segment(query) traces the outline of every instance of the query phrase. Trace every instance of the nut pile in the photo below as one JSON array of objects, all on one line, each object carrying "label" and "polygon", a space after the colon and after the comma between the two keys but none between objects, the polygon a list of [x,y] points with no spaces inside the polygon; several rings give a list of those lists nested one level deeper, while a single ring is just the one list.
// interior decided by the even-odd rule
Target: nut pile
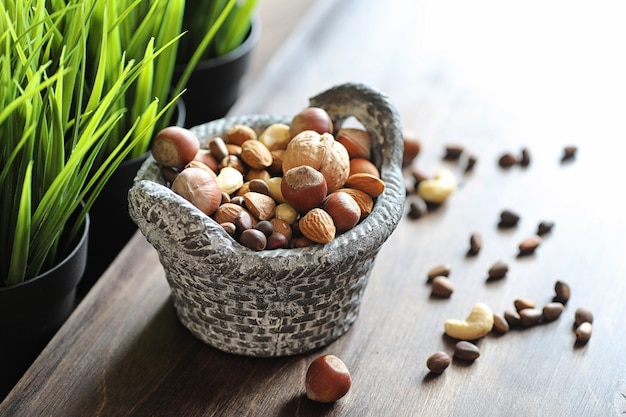
[{"label": "nut pile", "polygon": [[249,126],[235,125],[221,136],[211,137],[201,149],[199,141],[191,131],[183,128],[171,126],[156,134],[151,151],[171,189],[211,217],[242,245],[257,251],[268,249],[304,247],[314,243],[324,244],[332,241],[336,236],[349,230],[370,214],[377,197],[386,189],[378,169],[371,160],[371,137],[365,129],[354,127],[343,127],[334,132],[330,115],[322,108],[308,107],[296,114],[289,125],[277,123],[257,132]]}]

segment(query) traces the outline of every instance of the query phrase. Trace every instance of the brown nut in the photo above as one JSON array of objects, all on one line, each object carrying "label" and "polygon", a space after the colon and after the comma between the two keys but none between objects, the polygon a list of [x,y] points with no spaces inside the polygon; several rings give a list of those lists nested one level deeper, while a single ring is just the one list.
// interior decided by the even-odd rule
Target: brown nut
[{"label": "brown nut", "polygon": [[321,208],[331,216],[335,225],[337,233],[342,233],[354,227],[359,221],[361,217],[361,212],[358,204],[349,194],[340,191],[336,191],[325,197],[321,204]]},{"label": "brown nut", "polygon": [[451,363],[451,359],[449,355],[445,352],[440,351],[434,353],[428,358],[426,363],[427,367],[431,372],[436,373],[441,373],[445,371]]},{"label": "brown nut", "polygon": [[449,298],[452,294],[454,290],[454,286],[452,282],[446,277],[442,276],[436,276],[431,282],[431,287],[432,295],[443,298]]},{"label": "brown nut", "polygon": [[468,341],[462,340],[455,344],[454,352],[454,356],[459,359],[469,361],[473,361],[477,359],[480,355],[480,351],[478,347],[474,344]]},{"label": "brown nut", "polygon": [[371,197],[374,198],[380,195],[384,191],[385,187],[385,183],[379,178],[371,174],[367,173],[356,173],[350,175],[346,180],[344,186],[348,188],[358,189],[366,193]]},{"label": "brown nut", "polygon": [[263,131],[259,137],[259,142],[263,143],[270,151],[281,150],[286,149],[287,145],[291,138],[290,129],[288,125],[280,123],[276,123],[269,126]]},{"label": "brown nut", "polygon": [[329,192],[335,191],[343,186],[349,174],[349,156],[344,146],[337,142],[332,135],[328,133],[320,134],[310,130],[306,130],[293,137],[289,143],[283,155],[283,173],[285,173],[290,169],[298,166],[305,165],[312,167],[322,173],[326,180]]},{"label": "brown nut", "polygon": [[296,114],[292,119],[290,125],[290,134],[292,138],[304,131],[309,130],[314,131],[320,134],[325,133],[333,133],[333,123],[331,117],[324,109],[317,107],[307,107]]},{"label": "brown nut", "polygon": [[237,124],[229,128],[226,133],[224,138],[227,144],[231,144],[241,146],[245,141],[250,140],[257,140],[257,135],[255,131],[250,127],[245,125]]},{"label": "brown nut", "polygon": [[244,205],[253,215],[256,219],[263,220],[268,220],[274,217],[276,207],[276,203],[270,196],[256,192],[251,191],[244,194]]},{"label": "brown nut", "polygon": [[361,158],[352,158],[350,161],[350,175],[361,173],[365,173],[370,174],[376,177],[376,178],[380,178],[380,173],[378,169],[369,159]]},{"label": "brown nut", "polygon": [[190,167],[180,172],[173,181],[171,188],[175,193],[180,195],[210,217],[217,209],[221,205],[222,195],[214,176],[205,169],[194,167]]},{"label": "brown nut", "polygon": [[336,191],[341,191],[348,194],[356,201],[359,206],[361,214],[361,220],[368,216],[372,212],[374,203],[372,198],[366,193],[360,190],[348,188],[341,188]]},{"label": "brown nut", "polygon": [[326,212],[320,208],[313,208],[302,217],[298,223],[300,232],[307,238],[314,242],[323,244],[328,243],[335,238],[336,228],[331,216]]},{"label": "brown nut", "polygon": [[264,144],[257,140],[247,140],[241,146],[241,158],[250,168],[257,169],[264,169],[272,165],[272,156],[270,151]]},{"label": "brown nut", "polygon": [[335,355],[324,355],[317,358],[309,365],[305,378],[305,387],[307,398],[314,401],[325,403],[335,402],[347,394],[351,386],[351,376],[344,362]]},{"label": "brown nut", "polygon": [[176,126],[169,126],[158,132],[153,141],[151,148],[152,155],[158,164],[168,167],[181,169],[189,162],[194,159],[200,147],[199,141],[194,133],[187,129]]},{"label": "brown nut", "polygon": [[326,196],[328,190],[326,180],[322,173],[307,165],[303,165],[292,168],[285,172],[281,182],[281,193],[285,200],[294,208],[301,213],[306,213],[311,209],[319,206]]}]

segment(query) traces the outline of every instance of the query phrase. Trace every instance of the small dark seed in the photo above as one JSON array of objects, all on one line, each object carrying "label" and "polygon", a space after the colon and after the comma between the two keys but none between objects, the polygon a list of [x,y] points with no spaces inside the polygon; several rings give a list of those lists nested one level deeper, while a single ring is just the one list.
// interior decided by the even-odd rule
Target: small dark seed
[{"label": "small dark seed", "polygon": [[565,305],[569,301],[570,295],[570,289],[569,285],[564,282],[558,280],[555,284],[555,294],[554,301],[556,301],[561,303]]},{"label": "small dark seed", "polygon": [[506,310],[504,313],[504,317],[507,322],[511,328],[517,327],[521,325],[521,318],[519,314],[515,311]]},{"label": "small dark seed", "polygon": [[554,226],[554,222],[543,221],[538,224],[537,230],[537,234],[538,236],[542,236],[546,234],[551,232],[551,231]]},{"label": "small dark seed", "polygon": [[450,297],[454,290],[454,286],[448,278],[444,276],[438,276],[433,278],[431,284],[431,290],[433,295],[439,297],[446,298]]},{"label": "small dark seed", "polygon": [[285,235],[281,233],[277,232],[273,232],[267,239],[267,244],[266,248],[271,250],[274,249],[283,248],[287,248],[289,243]]},{"label": "small dark seed", "polygon": [[490,268],[488,272],[488,279],[491,280],[495,280],[500,279],[506,276],[507,273],[509,268],[507,264],[503,262],[499,261],[495,262]]},{"label": "small dark seed", "polygon": [[241,234],[239,240],[242,245],[254,250],[259,251],[265,249],[267,244],[267,238],[264,233],[259,230],[252,228],[244,230]]},{"label": "small dark seed", "polygon": [[252,219],[250,215],[247,211],[241,211],[235,218],[233,222],[236,227],[236,233],[241,234],[244,230],[251,229],[253,224],[252,223]]},{"label": "small dark seed", "polygon": [[415,199],[409,203],[409,208],[407,214],[408,217],[414,220],[421,218],[428,210],[425,202],[421,200],[415,200]]},{"label": "small dark seed", "polygon": [[264,233],[266,237],[269,237],[274,231],[274,226],[270,221],[266,220],[260,220],[254,227]]},{"label": "small dark seed", "polygon": [[519,250],[519,255],[522,256],[533,254],[539,246],[543,240],[538,236],[532,236],[523,240],[518,246]]},{"label": "small dark seed", "polygon": [[543,319],[543,314],[542,310],[537,309],[533,308],[526,308],[519,311],[520,320],[522,325],[525,327],[529,327],[537,324]]},{"label": "small dark seed", "polygon": [[270,191],[269,187],[265,181],[260,179],[253,179],[248,182],[249,190],[253,192],[257,192],[266,195],[270,195]]},{"label": "small dark seed", "polygon": [[430,355],[426,362],[427,367],[431,372],[436,373],[442,373],[449,366],[451,362],[451,358],[447,353],[443,352],[437,352]]},{"label": "small dark seed", "polygon": [[521,151],[521,155],[519,160],[518,162],[521,166],[525,167],[529,166],[531,161],[530,154],[527,148],[523,148]]},{"label": "small dark seed", "polygon": [[451,271],[451,269],[450,265],[445,264],[441,264],[434,267],[430,269],[427,276],[428,278],[428,282],[431,282],[435,277],[440,276],[448,277]]},{"label": "small dark seed", "polygon": [[565,146],[563,149],[563,153],[561,161],[563,162],[571,160],[575,158],[577,151],[577,147],[572,145],[568,145],[570,146]]},{"label": "small dark seed", "polygon": [[454,356],[459,359],[463,360],[472,361],[476,360],[480,355],[480,351],[478,347],[474,344],[468,341],[460,341],[455,344],[454,352]]},{"label": "small dark seed", "polygon": [[518,314],[521,310],[535,308],[536,304],[531,300],[523,298],[519,298],[514,300],[514,306]]},{"label": "small dark seed", "polygon": [[220,224],[229,235],[234,236],[236,233],[236,227],[234,223],[230,222],[225,222]]},{"label": "small dark seed", "polygon": [[579,307],[575,312],[575,324],[578,326],[583,323],[586,322],[593,323],[593,316],[592,312],[588,309],[583,307]]},{"label": "small dark seed", "polygon": [[459,159],[464,150],[462,146],[458,145],[447,145],[445,148],[445,153],[443,158],[446,160],[455,161]]},{"label": "small dark seed", "polygon": [[592,332],[592,324],[589,322],[583,322],[577,327],[575,331],[576,337],[577,342],[583,344],[588,342],[591,336]]},{"label": "small dark seed", "polygon": [[477,162],[477,158],[478,157],[472,155],[468,156],[465,168],[465,172],[467,173],[471,172],[474,168]]},{"label": "small dark seed", "polygon": [[553,321],[559,318],[562,313],[564,309],[564,305],[559,302],[552,302],[547,304],[543,308],[543,316],[544,320],[549,321]]},{"label": "small dark seed", "polygon": [[479,232],[475,232],[471,234],[470,239],[470,247],[468,253],[470,255],[477,255],[480,251],[482,247],[482,237]]},{"label": "small dark seed", "polygon": [[506,319],[502,316],[498,314],[494,313],[493,318],[494,316],[494,322],[493,329],[498,332],[501,333],[506,333],[510,331],[510,326]]},{"label": "small dark seed", "polygon": [[505,153],[500,157],[498,161],[498,165],[503,168],[508,168],[516,164],[517,162],[516,158],[513,154],[509,153]]},{"label": "small dark seed", "polygon": [[500,213],[500,220],[498,226],[501,228],[508,228],[516,226],[520,220],[520,216],[516,213],[510,210],[506,209]]}]

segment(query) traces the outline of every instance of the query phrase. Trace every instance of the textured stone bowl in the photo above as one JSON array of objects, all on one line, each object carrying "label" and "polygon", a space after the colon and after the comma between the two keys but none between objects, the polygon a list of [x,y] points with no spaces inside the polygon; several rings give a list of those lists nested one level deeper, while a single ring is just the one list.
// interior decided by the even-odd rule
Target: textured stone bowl
[{"label": "textured stone bowl", "polygon": [[[256,252],[240,245],[212,219],[166,187],[154,159],[150,157],[142,166],[129,193],[129,212],[139,229],[156,249],[172,292],[173,303],[180,321],[200,340],[223,351],[247,356],[264,357],[294,355],[325,346],[346,332],[357,318],[363,294],[376,257],[382,245],[394,231],[401,217],[405,198],[405,189],[401,171],[403,143],[398,114],[386,96],[364,85],[344,83],[310,99],[310,105],[326,108],[338,128],[350,116],[355,117],[369,132],[373,141],[373,156],[386,186],[383,194],[378,197],[372,213],[355,227],[327,244],[295,249],[281,249]],[[264,115],[254,115],[221,119],[192,128],[201,141],[222,133],[232,124],[246,124],[259,131],[273,123],[290,123],[291,117]]]}]

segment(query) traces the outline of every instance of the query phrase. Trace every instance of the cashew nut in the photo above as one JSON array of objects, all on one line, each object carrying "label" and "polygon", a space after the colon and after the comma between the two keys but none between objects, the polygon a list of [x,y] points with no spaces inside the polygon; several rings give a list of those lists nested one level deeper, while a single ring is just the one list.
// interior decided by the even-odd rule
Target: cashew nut
[{"label": "cashew nut", "polygon": [[442,203],[455,191],[457,183],[456,178],[452,172],[448,170],[443,169],[434,174],[434,179],[426,179],[419,182],[417,193],[420,197],[427,202],[439,204]]},{"label": "cashew nut", "polygon": [[470,313],[465,320],[453,319],[446,320],[444,324],[445,328],[445,333],[450,337],[461,340],[474,340],[484,336],[491,331],[494,323],[493,313],[489,306],[484,303],[479,303],[475,303]]}]

